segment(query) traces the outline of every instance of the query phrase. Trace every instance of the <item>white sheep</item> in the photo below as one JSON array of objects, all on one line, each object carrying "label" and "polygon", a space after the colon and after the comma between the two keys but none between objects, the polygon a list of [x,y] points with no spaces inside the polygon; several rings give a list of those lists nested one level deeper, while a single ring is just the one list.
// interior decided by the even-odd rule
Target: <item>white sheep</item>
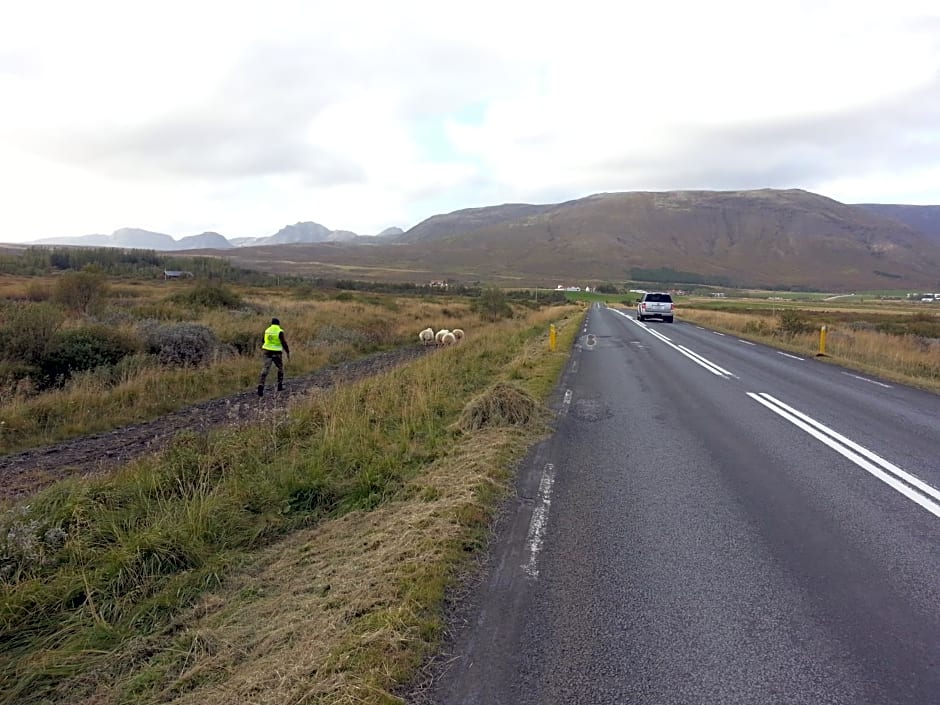
[{"label": "white sheep", "polygon": [[455,338],[456,342],[460,342],[464,338],[465,334],[462,329],[455,329],[451,331]]},{"label": "white sheep", "polygon": [[440,329],[435,335],[435,342],[438,344],[442,344],[442,337],[446,334],[451,332],[447,329]]},{"label": "white sheep", "polygon": [[447,331],[441,337],[441,344],[446,346],[456,344],[457,340],[453,332]]},{"label": "white sheep", "polygon": [[433,329],[429,327],[419,332],[419,339],[422,344],[428,345],[435,341],[435,333]]}]

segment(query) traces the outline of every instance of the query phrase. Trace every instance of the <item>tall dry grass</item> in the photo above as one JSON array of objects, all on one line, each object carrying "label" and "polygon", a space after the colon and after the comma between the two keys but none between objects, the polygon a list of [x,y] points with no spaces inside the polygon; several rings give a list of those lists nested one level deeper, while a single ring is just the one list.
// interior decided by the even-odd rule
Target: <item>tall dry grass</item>
[{"label": "tall dry grass", "polygon": [[[223,344],[230,340],[257,340],[259,349],[261,334],[273,316],[280,318],[293,353],[287,365],[287,377],[301,375],[324,366],[350,360],[371,352],[416,343],[418,331],[425,327],[463,327],[471,339],[483,324],[464,299],[424,299],[381,294],[356,295],[348,300],[291,298],[285,292],[237,288],[247,305],[237,310],[187,308],[171,298],[178,291],[150,283],[134,288],[135,296],[122,295],[91,317],[134,336],[141,321],[154,317],[162,322],[191,322],[209,327]],[[28,382],[0,388],[0,454],[112,429],[151,419],[186,406],[253,387],[260,368],[260,349],[252,356],[232,355],[223,345],[206,366],[195,368],[164,367],[138,360],[111,370],[99,370],[76,375],[64,388],[39,393]],[[76,327],[85,321],[72,317],[63,327]],[[119,291],[131,290],[125,284]]]},{"label": "tall dry grass", "polygon": [[[827,327],[826,359],[844,366],[899,382],[935,391],[940,391],[940,340],[908,335],[894,335],[877,331],[852,329],[851,323],[838,323]],[[780,318],[773,317],[694,309],[683,309],[680,318],[716,330],[733,333],[793,352],[811,356],[819,352],[820,337],[818,328],[810,332],[791,334],[781,329]]]}]

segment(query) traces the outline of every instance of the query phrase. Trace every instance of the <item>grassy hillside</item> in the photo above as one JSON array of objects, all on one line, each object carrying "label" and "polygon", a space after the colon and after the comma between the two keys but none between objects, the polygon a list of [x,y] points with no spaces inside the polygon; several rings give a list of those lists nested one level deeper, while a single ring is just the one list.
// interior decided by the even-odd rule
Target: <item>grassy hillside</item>
[{"label": "grassy hillside", "polygon": [[762,190],[741,192],[683,192],[602,194],[561,204],[519,211],[520,206],[499,206],[437,216],[413,228],[414,243],[385,244],[365,248],[339,245],[300,245],[281,248],[248,248],[230,253],[235,262],[272,271],[413,281],[444,279],[496,282],[506,286],[625,281],[634,269],[666,268],[695,275],[696,282],[737,286],[792,287],[834,291],[887,288],[939,289],[940,246],[906,225],[863,209],[803,191]]}]

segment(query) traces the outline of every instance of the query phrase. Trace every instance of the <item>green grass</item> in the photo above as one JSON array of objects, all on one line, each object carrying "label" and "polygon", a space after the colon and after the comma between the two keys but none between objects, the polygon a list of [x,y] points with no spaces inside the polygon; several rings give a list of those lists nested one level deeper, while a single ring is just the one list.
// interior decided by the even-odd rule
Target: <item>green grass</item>
[{"label": "green grass", "polygon": [[[295,533],[355,513],[372,513],[391,504],[420,505],[453,491],[454,479],[419,491],[426,468],[447,459],[461,433],[453,426],[466,402],[514,369],[516,383],[546,395],[564,362],[566,353],[545,353],[549,317],[558,311],[498,324],[462,345],[380,376],[318,396],[291,415],[276,413],[255,427],[182,437],[158,457],[142,460],[111,477],[64,482],[9,510],[0,523],[5,542],[0,563],[0,640],[6,645],[0,657],[0,703],[76,702],[102,684],[92,675],[99,670],[107,682],[108,702],[153,702],[169,687],[176,693],[213,683],[219,674],[179,681],[187,659],[212,650],[211,642],[178,632],[177,620],[207,592],[222,589],[257,552]],[[441,625],[437,611],[456,564],[482,542],[491,507],[502,491],[488,479],[472,491],[478,498],[457,511],[462,537],[448,549],[435,549],[441,558],[400,584],[412,616],[394,618],[417,639],[388,666],[388,648],[363,650],[362,634],[386,627],[394,612],[372,611],[351,622],[354,629],[333,646],[333,670],[360,669],[357,678],[377,679],[376,687],[386,688],[409,674],[438,638]],[[151,642],[161,646],[128,671],[134,649]],[[575,323],[562,330],[558,349],[566,351],[579,327]]]}]

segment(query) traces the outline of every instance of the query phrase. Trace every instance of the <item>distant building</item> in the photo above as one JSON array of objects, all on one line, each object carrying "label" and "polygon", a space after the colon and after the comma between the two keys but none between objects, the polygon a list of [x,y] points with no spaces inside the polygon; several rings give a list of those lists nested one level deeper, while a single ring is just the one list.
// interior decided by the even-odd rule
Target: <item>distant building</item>
[{"label": "distant building", "polygon": [[446,280],[432,280],[429,284],[430,287],[435,288],[447,288],[448,284]]},{"label": "distant building", "polygon": [[170,279],[187,278],[194,277],[192,272],[176,270],[164,270],[164,280]]}]

